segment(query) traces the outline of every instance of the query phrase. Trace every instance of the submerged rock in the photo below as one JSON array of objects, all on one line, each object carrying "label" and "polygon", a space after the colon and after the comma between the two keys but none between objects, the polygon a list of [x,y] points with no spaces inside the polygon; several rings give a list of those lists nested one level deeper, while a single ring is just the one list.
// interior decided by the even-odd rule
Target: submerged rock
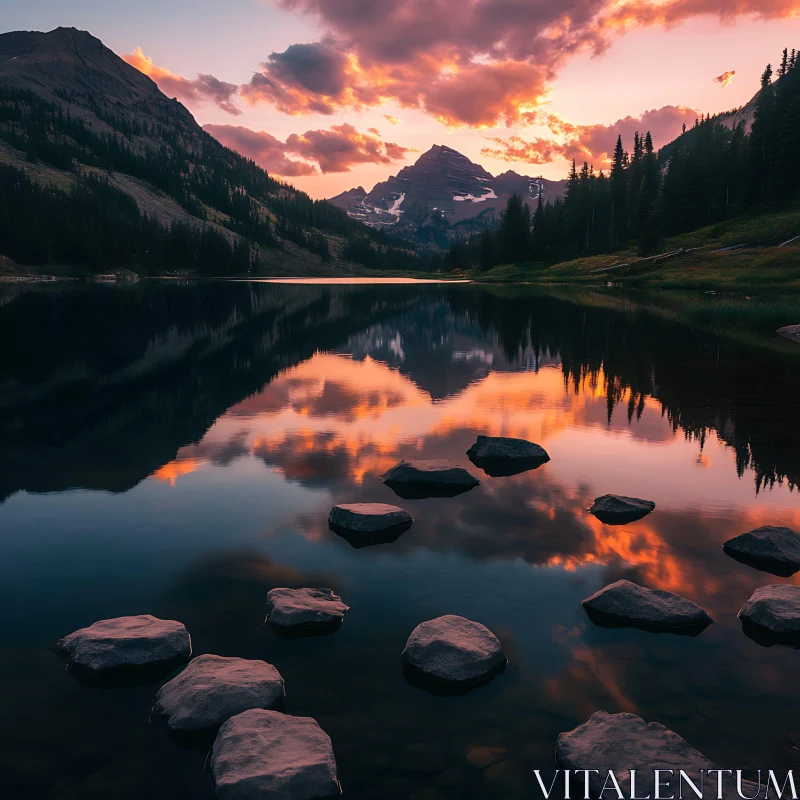
[{"label": "submerged rock", "polygon": [[188,661],[191,655],[191,641],[188,631],[182,623],[172,620],[162,620],[150,615],[123,617],[99,621],[90,626],[76,631],[54,643],[53,648],[67,660],[70,667],[91,675],[97,675],[116,671],[141,669],[172,665]]},{"label": "submerged rock", "polygon": [[336,626],[340,625],[344,615],[349,609],[331,589],[323,588],[303,588],[299,589],[277,588],[267,592],[267,615],[266,622],[275,627],[292,630]]},{"label": "submerged rock", "polygon": [[394,490],[399,496],[407,498],[442,497],[454,496],[478,486],[481,482],[463,468],[444,460],[422,460],[420,461],[402,461],[381,476],[381,480]]},{"label": "submerged rock", "polygon": [[589,511],[606,524],[625,524],[645,517],[655,509],[655,503],[653,502],[625,496],[607,494],[596,499]]},{"label": "submerged rock", "polygon": [[723,548],[726,553],[737,560],[763,570],[787,577],[800,570],[800,534],[788,528],[765,526],[738,536],[724,543]]},{"label": "submerged rock", "polygon": [[691,601],[679,595],[663,590],[652,590],[626,580],[620,580],[605,587],[583,601],[582,605],[593,620],[602,624],[602,620],[608,620],[620,626],[640,628],[659,631],[699,631],[713,622],[710,616],[700,607]]},{"label": "submerged rock", "polygon": [[737,615],[742,620],[746,633],[761,644],[781,643],[800,644],[800,586],[789,584],[775,584],[756,589]]},{"label": "submerged rock", "polygon": [[800,343],[800,324],[796,325],[792,325],[783,327],[777,330],[777,333]]},{"label": "submerged rock", "polygon": [[447,615],[420,624],[412,632],[402,653],[402,659],[412,678],[421,679],[452,686],[467,686],[480,683],[492,677],[505,667],[507,659],[501,644],[495,635],[483,625],[459,616]]},{"label": "submerged rock", "polygon": [[358,504],[339,504],[331,510],[329,518],[329,527],[342,536],[355,547],[362,547],[394,541],[413,524],[413,519],[407,511],[396,506],[378,503],[362,503]]},{"label": "submerged rock", "polygon": [[248,710],[232,718],[223,724],[214,743],[209,760],[216,796],[220,800],[320,800],[339,797],[341,792],[331,740],[314,719],[289,716],[270,710]]},{"label": "submerged rock", "polygon": [[216,729],[233,716],[250,709],[282,709],[285,696],[284,681],[275,667],[263,661],[224,657],[209,654],[199,656],[189,663],[185,670],[158,690],[153,707],[154,714],[165,718],[171,731],[191,733]]},{"label": "submerged rock", "polygon": [[467,453],[471,461],[493,477],[510,476],[539,467],[550,460],[548,453],[539,445],[523,439],[503,437],[489,437],[480,435]]}]

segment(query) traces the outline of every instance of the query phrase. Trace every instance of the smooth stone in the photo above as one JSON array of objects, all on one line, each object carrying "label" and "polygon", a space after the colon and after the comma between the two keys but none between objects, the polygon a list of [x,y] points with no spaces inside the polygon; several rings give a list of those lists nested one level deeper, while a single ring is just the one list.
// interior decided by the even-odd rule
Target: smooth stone
[{"label": "smooth stone", "polygon": [[222,725],[213,746],[210,757],[210,767],[218,800],[320,800],[339,797],[341,792],[331,740],[314,719],[288,716],[271,710],[252,709],[233,717]]},{"label": "smooth stone", "polygon": [[185,662],[191,657],[191,639],[187,630],[182,623],[172,620],[162,620],[150,615],[123,617],[99,621],[88,627],[78,630],[55,642],[53,648],[66,659],[70,667],[94,676],[119,670],[138,669]]},{"label": "smooth stone", "polygon": [[337,625],[341,623],[344,615],[349,609],[331,589],[323,588],[303,588],[299,589],[275,588],[267,593],[267,615],[266,622],[279,628],[294,629],[310,627]]},{"label": "smooth stone", "polygon": [[503,437],[491,437],[480,435],[477,440],[467,452],[468,458],[492,477],[511,476],[538,467],[550,460],[548,453],[539,445],[523,439]]},{"label": "smooth stone", "polygon": [[800,324],[798,325],[792,325],[783,327],[777,330],[777,333],[800,343]]},{"label": "smooth stone", "polygon": [[771,644],[769,637],[773,637],[775,643],[785,642],[800,643],[800,587],[792,584],[775,584],[756,589],[737,615],[743,623],[750,626],[756,633],[761,632],[768,635],[766,640],[760,643]]},{"label": "smooth stone", "polygon": [[607,494],[596,499],[589,511],[603,522],[609,524],[623,524],[643,518],[655,509],[654,502],[624,496]]},{"label": "smooth stone", "polygon": [[786,577],[800,570],[800,534],[788,528],[764,526],[738,536],[724,543],[723,548],[726,553],[740,562]]},{"label": "smooth stone", "polygon": [[157,693],[153,708],[154,714],[166,718],[169,729],[178,732],[199,732],[218,728],[231,717],[250,709],[276,710],[282,708],[285,696],[284,681],[275,667],[263,661],[224,657],[209,654],[199,656],[190,662],[183,672],[163,686]]},{"label": "smooth stone", "polygon": [[603,618],[623,626],[665,631],[703,628],[713,622],[706,611],[691,601],[679,595],[663,590],[652,590],[627,580],[620,580],[603,588],[583,601],[581,605],[590,614],[590,618]]},{"label": "smooth stone", "polygon": [[394,541],[412,525],[413,519],[409,513],[403,509],[393,505],[378,503],[362,503],[358,504],[339,504],[331,510],[329,518],[329,527],[344,538],[355,547],[362,547]]},{"label": "smooth stone", "polygon": [[507,659],[500,642],[491,631],[479,623],[454,615],[446,615],[420,624],[412,632],[402,653],[403,664],[411,671],[413,676],[448,685],[463,686],[478,684],[500,672],[506,665]]},{"label": "smooth stone", "polygon": [[408,461],[404,460],[381,476],[381,480],[394,490],[399,496],[409,498],[420,498],[438,496],[454,496],[478,486],[481,482],[463,468],[444,460],[432,460]]}]

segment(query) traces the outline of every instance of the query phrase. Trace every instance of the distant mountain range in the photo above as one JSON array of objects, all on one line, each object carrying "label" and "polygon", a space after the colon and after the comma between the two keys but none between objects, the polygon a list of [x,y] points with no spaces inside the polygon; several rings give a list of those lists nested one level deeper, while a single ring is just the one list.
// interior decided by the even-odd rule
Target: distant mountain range
[{"label": "distant mountain range", "polygon": [[397,175],[379,183],[369,192],[360,187],[346,191],[328,201],[346,211],[348,216],[371,227],[389,229],[392,233],[419,238],[424,242],[429,231],[437,231],[447,239],[452,239],[493,224],[511,195],[517,193],[533,206],[541,193],[546,202],[564,195],[566,180],[557,181],[523,176],[511,171],[494,176],[462,154],[447,146],[435,145],[412,165],[403,168]]}]

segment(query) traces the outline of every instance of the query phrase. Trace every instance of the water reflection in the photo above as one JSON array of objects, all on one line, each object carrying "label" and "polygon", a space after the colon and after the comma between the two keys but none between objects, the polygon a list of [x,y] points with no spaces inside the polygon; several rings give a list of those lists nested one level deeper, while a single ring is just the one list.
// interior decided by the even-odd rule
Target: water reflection
[{"label": "water reflection", "polygon": [[[756,587],[780,580],[728,558],[721,544],[741,532],[768,524],[800,529],[800,425],[796,420],[800,351],[687,329],[647,297],[566,296],[465,286],[309,286],[258,284],[167,285],[19,291],[0,307],[0,366],[0,601],[5,636],[0,664],[4,715],[19,721],[0,749],[9,797],[211,798],[201,753],[181,749],[146,722],[155,686],[93,691],[72,683],[46,648],[53,639],[102,617],[145,612],[182,620],[192,633],[195,651],[270,660],[286,678],[288,711],[315,716],[332,738],[348,798],[502,798],[534,796],[531,769],[551,767],[554,738],[599,708],[631,711],[667,724],[722,766],[790,768],[798,762],[793,649],[761,646],[743,635],[736,613]],[[497,633],[511,661],[503,676],[464,697],[436,697],[406,684],[398,656],[409,633],[422,620],[450,612],[476,619]],[[394,542],[358,549],[327,528],[333,503],[396,502],[378,476],[402,459],[448,458],[480,478],[481,486],[456,498],[401,501],[416,522]],[[716,623],[695,639],[596,627],[584,615],[579,601],[619,577],[682,594],[706,608]],[[330,586],[353,609],[335,636],[284,641],[263,627],[265,592],[277,586]],[[514,476],[488,476],[465,457],[477,434],[522,437],[543,445],[552,461]],[[656,512],[627,526],[607,526],[587,512],[595,497],[610,492],[653,499]]]}]

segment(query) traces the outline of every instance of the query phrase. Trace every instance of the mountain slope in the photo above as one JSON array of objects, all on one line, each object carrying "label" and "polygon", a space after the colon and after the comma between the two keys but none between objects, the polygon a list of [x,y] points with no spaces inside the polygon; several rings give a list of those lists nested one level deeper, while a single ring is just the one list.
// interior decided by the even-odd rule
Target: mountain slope
[{"label": "mountain slope", "polygon": [[412,165],[405,167],[396,175],[378,184],[369,192],[360,187],[331,198],[330,202],[346,211],[350,217],[375,228],[390,229],[392,233],[421,242],[430,241],[432,230],[439,245],[492,225],[512,194],[517,193],[530,204],[535,204],[540,193],[550,201],[563,194],[566,182],[526,177],[511,171],[495,177],[462,154],[446,146],[435,145]]},{"label": "mountain slope", "polygon": [[[230,251],[226,272],[240,272],[247,261],[251,270],[272,272],[290,269],[299,260],[301,265],[345,264],[356,259],[377,267],[387,256],[394,266],[405,258],[413,266],[414,254],[365,227],[325,201],[314,201],[305,194],[274,179],[251,161],[226,148],[201,129],[187,109],[164,95],[152,80],[119,58],[89,33],[63,27],[47,33],[17,32],[0,35],[0,163],[14,168],[15,204],[21,198],[33,206],[36,191],[61,192],[53,208],[76,202],[76,194],[104,194],[118,212],[114,220],[102,219],[102,225],[113,227],[116,238],[127,237],[126,248],[116,256],[140,264],[145,271],[165,266],[176,246],[190,265],[199,251]],[[20,227],[9,196],[4,197],[13,212],[0,220],[0,255],[9,255],[9,238]],[[51,248],[63,261],[69,254],[57,219],[45,233],[59,238]],[[47,179],[34,166],[47,165]],[[86,255],[80,250],[72,255],[75,262]],[[207,257],[211,272],[217,257]],[[172,237],[170,247],[157,244]],[[19,170],[34,188],[18,177]],[[154,261],[153,248],[162,251]]]}]

